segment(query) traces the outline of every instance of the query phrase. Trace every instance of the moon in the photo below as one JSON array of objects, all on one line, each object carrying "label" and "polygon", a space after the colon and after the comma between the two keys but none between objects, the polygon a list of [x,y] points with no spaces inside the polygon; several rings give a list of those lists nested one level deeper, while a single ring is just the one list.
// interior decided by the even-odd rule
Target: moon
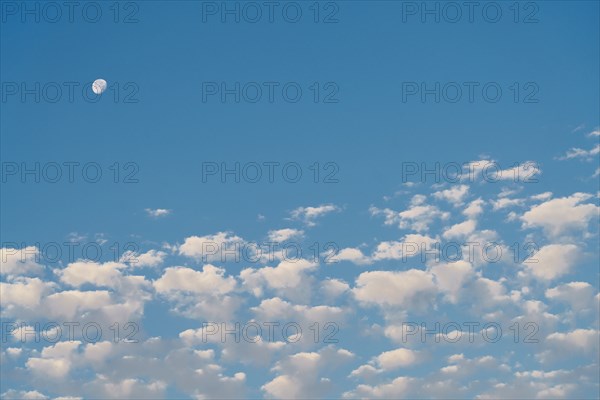
[{"label": "moon", "polygon": [[103,79],[96,79],[93,83],[92,85],[92,89],[95,94],[100,95],[106,90],[107,86],[107,82]]}]

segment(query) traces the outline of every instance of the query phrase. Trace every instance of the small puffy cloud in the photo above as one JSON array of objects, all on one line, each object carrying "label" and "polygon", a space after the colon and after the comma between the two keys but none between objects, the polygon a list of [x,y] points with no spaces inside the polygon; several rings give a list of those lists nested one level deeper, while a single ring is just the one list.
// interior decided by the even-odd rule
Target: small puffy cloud
[{"label": "small puffy cloud", "polygon": [[572,282],[564,284],[546,290],[545,293],[546,298],[552,300],[566,303],[572,306],[574,310],[584,310],[592,307],[594,303],[594,298],[596,291],[593,286],[586,282]]},{"label": "small puffy cloud", "polygon": [[340,208],[338,206],[331,204],[324,204],[314,207],[299,207],[293,210],[290,214],[292,220],[297,220],[301,221],[310,227],[315,226],[316,224],[315,220],[323,216],[332,212],[340,211]]},{"label": "small puffy cloud", "polygon": [[185,239],[183,244],[178,247],[179,254],[206,262],[216,262],[223,261],[225,254],[228,254],[233,251],[240,252],[240,246],[244,243],[243,239],[228,232],[218,232],[217,234],[202,236],[192,236]]},{"label": "small puffy cloud", "polygon": [[477,225],[476,221],[470,219],[460,223],[456,224],[446,229],[442,235],[446,239],[464,238],[475,231]]},{"label": "small puffy cloud", "polygon": [[372,206],[369,210],[372,216],[384,215],[384,225],[397,225],[401,229],[411,229],[420,232],[425,232],[429,230],[429,226],[437,219],[444,220],[449,219],[450,213],[441,211],[438,207],[424,203],[425,197],[421,195],[415,195],[412,199],[409,208],[400,212],[392,210],[388,208],[384,209],[380,209]]},{"label": "small puffy cloud", "polygon": [[439,238],[418,234],[408,234],[403,237],[401,241],[388,241],[379,243],[372,255],[372,260],[397,259],[401,259],[405,260],[408,258],[413,257],[435,248],[435,244],[439,244]]},{"label": "small puffy cloud", "polygon": [[358,265],[363,265],[367,264],[371,261],[369,257],[363,254],[361,250],[357,248],[344,248],[339,251],[332,257],[331,261],[348,261]]},{"label": "small puffy cloud", "polygon": [[38,248],[34,246],[29,246],[20,249],[12,248],[0,248],[0,275],[27,275],[32,274],[36,275],[43,271],[43,265],[39,264],[40,253]]},{"label": "small puffy cloud", "polygon": [[578,329],[565,333],[556,332],[548,335],[546,339],[550,345],[556,345],[556,347],[566,348],[572,350],[582,352],[586,352],[594,350],[598,352],[598,345],[600,338],[598,330],[590,329]]},{"label": "small puffy cloud", "polygon": [[460,260],[452,263],[438,264],[429,269],[435,277],[435,282],[440,291],[445,292],[448,302],[455,303],[457,301],[465,284],[474,274],[471,264],[463,260]]},{"label": "small puffy cloud", "polygon": [[521,206],[525,204],[525,199],[515,198],[502,197],[497,200],[491,200],[492,207],[494,211],[517,206]]},{"label": "small puffy cloud", "polygon": [[394,370],[395,369],[412,365],[418,362],[418,358],[419,352],[404,348],[400,348],[395,350],[387,351],[382,353],[376,357],[376,361],[380,368],[386,371]]},{"label": "small puffy cloud", "polygon": [[46,377],[54,379],[62,379],[66,378],[70,371],[73,363],[73,355],[82,343],[78,341],[70,341],[68,342],[59,342],[52,346],[44,347],[39,358],[29,358],[25,364],[27,368],[35,374],[42,377]]},{"label": "small puffy cloud", "polygon": [[383,372],[383,370],[378,369],[371,365],[367,364],[365,364],[352,371],[349,376],[350,377],[366,379],[369,379]]},{"label": "small puffy cloud", "polygon": [[74,317],[87,311],[98,310],[113,304],[109,291],[85,291],[71,290],[55,293],[50,295],[45,298],[44,304],[47,309],[50,316],[61,317],[69,319]]},{"label": "small puffy cloud", "polygon": [[185,267],[173,267],[167,268],[162,276],[153,282],[155,291],[172,303],[172,311],[188,318],[203,318],[207,320],[227,321],[232,317],[242,301],[233,293],[238,285],[234,277],[225,275],[225,269],[208,264],[200,271]]},{"label": "small puffy cloud", "polygon": [[433,280],[433,276],[429,273],[420,270],[413,269],[406,271],[371,271],[360,274],[356,281],[356,285],[353,291],[354,295],[359,302],[367,305],[372,304],[383,306],[400,306],[404,307],[417,306],[425,306],[429,301],[435,297],[435,286]]},{"label": "small puffy cloud", "polygon": [[558,158],[560,160],[566,160],[580,158],[588,160],[592,160],[594,156],[600,154],[600,144],[598,144],[589,150],[578,148],[572,148],[567,151],[565,155]]},{"label": "small puffy cloud", "polygon": [[85,261],[70,263],[66,268],[54,270],[62,282],[75,287],[79,287],[85,284],[91,284],[97,286],[114,287],[122,276],[120,269],[125,269],[126,265],[114,262],[100,263]]},{"label": "small puffy cloud", "polygon": [[327,279],[321,282],[321,290],[325,295],[327,297],[332,299],[340,296],[350,290],[350,286],[345,281],[337,279]]},{"label": "small puffy cloud", "polygon": [[590,137],[596,137],[600,136],[600,129],[597,129],[591,132],[586,136]]},{"label": "small puffy cloud", "polygon": [[243,283],[243,286],[257,297],[261,297],[265,286],[270,289],[275,290],[279,295],[286,296],[296,295],[301,296],[305,295],[310,288],[307,273],[314,270],[318,267],[318,263],[303,259],[295,260],[283,260],[275,267],[268,266],[256,269],[251,268],[247,268],[241,271],[239,276]]},{"label": "small puffy cloud", "polygon": [[150,217],[156,218],[165,217],[171,214],[173,210],[168,209],[164,209],[158,208],[156,209],[146,208],[145,211]]},{"label": "small puffy cloud", "polygon": [[162,276],[157,280],[153,284],[158,293],[163,293],[182,291],[207,294],[225,294],[234,290],[236,286],[236,279],[230,276],[225,278],[225,270],[209,264],[203,266],[202,272],[186,267],[173,267],[167,268]]},{"label": "small puffy cloud", "polygon": [[152,249],[145,253],[140,253],[129,250],[123,253],[119,261],[121,263],[127,263],[130,267],[134,268],[151,267],[155,267],[161,265],[168,254],[166,252],[154,250]]},{"label": "small puffy cloud", "polygon": [[9,311],[13,308],[19,308],[36,309],[40,304],[42,297],[49,292],[55,287],[55,284],[42,281],[38,278],[15,278],[11,283],[0,282],[0,291],[2,294],[2,307]]},{"label": "small puffy cloud", "polygon": [[250,308],[259,321],[282,321],[286,320],[296,322],[303,326],[318,322],[322,325],[326,323],[331,322],[338,324],[342,322],[345,317],[345,312],[342,308],[338,307],[323,305],[315,306],[299,305],[291,303],[276,297],[274,298],[262,300],[259,306]]},{"label": "small puffy cloud", "polygon": [[293,354],[278,362],[273,369],[279,375],[270,381],[264,384],[261,388],[267,398],[287,399],[310,398],[326,398],[332,387],[331,380],[324,375],[352,359],[354,355],[347,350],[330,347],[326,347],[317,352],[304,352]]},{"label": "small puffy cloud", "polygon": [[18,400],[16,399],[23,400],[42,400],[49,399],[49,397],[35,390],[29,391],[19,391],[12,389],[0,394],[0,398],[7,400]]},{"label": "small puffy cloud", "polygon": [[580,256],[580,250],[578,246],[571,244],[551,244],[540,248],[539,251],[526,260],[523,264],[528,271],[536,278],[544,280],[551,280],[564,275],[570,272]]},{"label": "small puffy cloud", "polygon": [[464,184],[462,185],[456,185],[449,189],[438,191],[433,193],[433,197],[440,200],[445,200],[456,206],[461,205],[468,194],[469,186]]},{"label": "small puffy cloud", "polygon": [[409,397],[409,393],[412,392],[420,386],[416,378],[400,376],[394,379],[390,382],[372,386],[363,384],[357,386],[354,390],[343,394],[343,398],[354,398],[385,399],[397,399]]},{"label": "small puffy cloud", "polygon": [[472,201],[468,204],[468,206],[463,210],[463,214],[467,217],[471,219],[473,219],[477,217],[481,214],[483,213],[483,206],[486,202],[480,198],[477,199]]},{"label": "small puffy cloud", "polygon": [[584,193],[576,193],[571,196],[553,199],[531,207],[529,211],[525,212],[521,217],[524,228],[533,228],[538,227],[542,228],[547,235],[551,237],[556,237],[567,233],[571,231],[586,231],[591,220],[598,217],[600,207],[590,203],[583,203],[594,196]]},{"label": "small puffy cloud", "polygon": [[269,241],[279,243],[284,242],[290,239],[295,238],[300,238],[304,235],[304,231],[291,228],[283,228],[285,229],[273,230],[269,231],[268,236]]}]

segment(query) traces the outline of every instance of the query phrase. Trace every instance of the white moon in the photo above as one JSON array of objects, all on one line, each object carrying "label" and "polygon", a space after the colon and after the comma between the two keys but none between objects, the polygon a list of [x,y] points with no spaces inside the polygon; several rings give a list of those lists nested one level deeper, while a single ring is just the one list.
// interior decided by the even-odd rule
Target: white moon
[{"label": "white moon", "polygon": [[103,79],[96,79],[93,83],[92,85],[92,89],[95,94],[100,95],[106,90],[107,86],[107,82]]}]

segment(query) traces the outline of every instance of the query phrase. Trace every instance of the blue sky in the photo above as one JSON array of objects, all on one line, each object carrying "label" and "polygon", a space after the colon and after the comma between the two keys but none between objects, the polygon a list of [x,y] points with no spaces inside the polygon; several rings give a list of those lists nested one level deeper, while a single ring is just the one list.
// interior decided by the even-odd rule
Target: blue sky
[{"label": "blue sky", "polygon": [[[593,1],[479,2],[470,21],[464,4],[457,22],[446,3],[388,1],[282,2],[275,5],[272,23],[263,2],[83,2],[74,9],[72,22],[64,5],[58,18],[46,3],[1,1],[1,159],[2,323],[15,324],[94,322],[104,327],[102,338],[92,344],[79,336],[72,341],[23,340],[3,324],[1,396],[7,398],[41,397],[192,398],[238,397],[391,398],[411,397],[462,398],[598,398],[598,332],[599,60],[599,4]],[[202,323],[246,324],[250,321],[300,324],[302,340],[257,343],[201,340]],[[476,342],[435,343],[431,334],[423,340],[402,341],[403,323],[425,323],[428,329],[451,322],[479,322]],[[456,244],[464,250],[465,242],[478,244],[473,258],[464,251],[456,261],[409,247]],[[252,244],[278,243],[277,249],[258,258],[222,259],[232,245],[253,255]],[[138,343],[114,342],[109,326],[134,322]],[[481,340],[481,325],[497,323],[504,331],[497,344]],[[504,254],[498,262],[482,257],[480,249],[491,243]],[[323,327],[329,321],[337,327],[336,343],[323,343]],[[525,324],[534,323],[538,343],[523,343]],[[101,96],[91,93],[91,81],[104,78],[109,86]],[[280,253],[284,243],[302,250],[302,258]],[[257,23],[248,22],[257,4],[262,14]],[[444,174],[460,164],[461,180]],[[219,175],[239,165],[240,177]],[[320,341],[314,342],[312,324],[319,323]],[[222,9],[240,10],[239,23]],[[440,10],[439,22],[422,7]],[[514,343],[514,323],[520,324],[519,343]],[[523,263],[530,249],[538,263]],[[421,175],[423,169],[438,171],[441,176]],[[259,101],[252,101],[257,86],[263,91]],[[303,93],[296,102],[290,100],[298,87]],[[258,164],[263,177],[251,182]],[[62,176],[52,182],[57,165]],[[215,175],[202,174],[217,165]],[[102,14],[93,24],[94,10]]]}]

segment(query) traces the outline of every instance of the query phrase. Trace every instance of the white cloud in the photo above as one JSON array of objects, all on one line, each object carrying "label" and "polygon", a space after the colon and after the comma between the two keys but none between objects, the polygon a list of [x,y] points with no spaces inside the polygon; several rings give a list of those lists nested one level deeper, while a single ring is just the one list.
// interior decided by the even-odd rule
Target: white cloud
[{"label": "white cloud", "polygon": [[[42,400],[49,399],[49,397],[35,390],[27,391],[19,391],[12,389],[0,394],[0,398],[7,400],[17,399],[22,400]],[[59,399],[54,399],[57,400]]]},{"label": "white cloud", "polygon": [[183,244],[178,247],[179,253],[188,257],[195,258],[204,262],[215,262],[224,261],[226,256],[228,260],[234,259],[230,253],[237,253],[236,257],[239,257],[240,246],[244,243],[243,239],[228,232],[218,232],[217,234],[202,236],[193,236],[186,238]]},{"label": "white cloud", "polygon": [[524,213],[521,219],[525,228],[541,227],[548,236],[552,237],[556,237],[571,231],[587,231],[588,225],[592,219],[597,218],[600,208],[591,203],[581,204],[592,197],[592,195],[581,193],[576,193],[571,196],[553,199],[540,204],[532,206],[530,210]]},{"label": "white cloud", "polygon": [[560,160],[565,160],[577,158],[582,158],[588,160],[592,160],[594,156],[600,154],[600,144],[598,144],[589,150],[585,150],[580,148],[572,148],[567,151],[565,155],[558,158]]},{"label": "white cloud", "polygon": [[85,261],[70,263],[66,268],[54,270],[59,277],[61,281],[67,284],[75,287],[79,287],[85,284],[91,284],[97,286],[114,287],[122,276],[120,270],[128,267],[124,264],[114,262],[100,263]]},{"label": "white cloud", "polygon": [[227,294],[233,291],[236,286],[236,281],[234,277],[225,277],[225,269],[219,268],[209,264],[205,264],[201,272],[185,267],[173,267],[167,268],[162,276],[157,280],[153,284],[158,293],[164,293],[181,291],[217,295]]},{"label": "white cloud", "polygon": [[401,259],[405,260],[409,258],[424,254],[427,251],[434,249],[439,243],[439,238],[418,234],[408,234],[403,237],[401,241],[388,241],[379,243],[372,255],[372,260],[397,259],[397,260]]},{"label": "white cloud", "polygon": [[544,280],[551,280],[569,273],[579,258],[580,249],[576,245],[570,244],[551,244],[540,248],[539,251],[534,254],[523,263],[527,270],[531,272],[534,277]]},{"label": "white cloud", "polygon": [[480,198],[477,199],[472,201],[471,201],[467,207],[463,210],[463,214],[469,218],[472,219],[476,218],[478,216],[483,213],[483,206],[486,202]]},{"label": "white cloud", "polygon": [[594,298],[596,291],[593,286],[586,282],[569,282],[571,283],[562,284],[556,287],[547,289],[545,292],[545,296],[549,299],[564,302],[570,304],[573,309],[580,312],[586,309],[591,308],[594,304]]},{"label": "white cloud", "polygon": [[469,191],[469,185],[457,185],[450,188],[442,191],[438,191],[433,193],[433,197],[437,199],[441,199],[445,200],[449,202],[455,206],[458,206],[462,204]]},{"label": "white cloud", "polygon": [[399,348],[394,350],[388,351],[382,353],[376,357],[376,362],[378,363],[379,367],[386,371],[397,369],[397,368],[410,366],[418,362],[419,353],[413,350],[408,349],[404,348]]},{"label": "white cloud", "polygon": [[30,309],[36,309],[40,304],[42,296],[51,291],[56,286],[52,283],[45,282],[37,278],[15,278],[11,283],[0,282],[0,291],[2,294],[2,307],[9,311],[12,307],[22,307]]},{"label": "white cloud", "polygon": [[315,220],[325,215],[335,211],[340,211],[340,208],[338,206],[331,204],[324,204],[314,207],[299,207],[293,210],[290,214],[292,220],[299,220],[306,224],[307,226],[311,227],[316,225]]},{"label": "white cloud", "polygon": [[19,249],[13,248],[0,248],[0,275],[18,275],[39,274],[44,269],[43,265],[39,264],[40,254],[39,249],[33,245]]},{"label": "white cloud", "polygon": [[304,231],[291,228],[283,228],[285,229],[273,230],[269,231],[268,236],[269,241],[279,243],[284,242],[292,238],[300,238],[304,235]]},{"label": "white cloud", "polygon": [[401,376],[394,379],[391,382],[373,386],[369,385],[359,385],[352,391],[344,393],[343,398],[353,398],[386,399],[395,399],[406,398],[408,397],[408,393],[414,390],[418,384],[418,380],[415,378]]},{"label": "white cloud", "polygon": [[333,299],[338,297],[350,290],[350,286],[345,281],[337,279],[327,279],[321,282],[321,291],[329,298]]},{"label": "white cloud", "polygon": [[470,219],[460,223],[456,224],[450,227],[443,232],[442,236],[446,239],[462,238],[474,232],[477,224],[475,220]]},{"label": "white cloud", "polygon": [[264,384],[261,388],[264,392],[267,398],[289,399],[310,398],[323,398],[327,396],[332,387],[331,380],[324,375],[324,373],[333,371],[338,367],[352,358],[353,354],[343,349],[336,349],[332,347],[326,347],[317,352],[302,352],[291,355],[280,361],[276,365],[272,370],[279,374],[272,380]]},{"label": "white cloud", "polygon": [[167,209],[163,209],[159,208],[155,209],[147,208],[145,210],[148,215],[154,218],[165,217],[171,214],[173,210]]},{"label": "white cloud", "polygon": [[[264,286],[274,290],[279,294],[287,296],[294,295],[302,296],[306,295],[310,283],[306,274],[311,271],[315,270],[319,265],[315,262],[303,259],[295,260],[283,260],[275,267],[271,267],[267,266],[259,269],[248,268],[241,271],[239,275],[245,287],[257,297],[262,297]],[[290,289],[296,289],[291,292]]]},{"label": "white cloud", "polygon": [[127,263],[130,267],[134,268],[151,267],[156,267],[162,264],[168,253],[152,249],[144,253],[140,253],[129,250],[123,253],[119,261],[121,263]]},{"label": "white cloud", "polygon": [[357,248],[345,248],[338,251],[330,260],[333,261],[349,261],[355,264],[360,265],[364,265],[370,263],[370,258],[363,254],[361,250]]},{"label": "white cloud", "polygon": [[437,219],[444,220],[448,219],[450,215],[448,212],[442,212],[438,207],[424,203],[424,196],[415,195],[412,200],[409,208],[400,212],[392,210],[388,208],[384,209],[379,209],[373,206],[369,210],[372,216],[383,215],[385,219],[384,224],[389,225],[393,225],[397,224],[400,229],[411,229],[420,232],[425,232],[429,230],[429,225]]},{"label": "white cloud", "polygon": [[50,295],[45,298],[44,304],[51,316],[58,317],[63,317],[69,319],[73,318],[77,315],[88,311],[101,309],[112,304],[112,300],[109,291],[83,291],[72,290],[55,293]]},{"label": "white cloud", "polygon": [[417,306],[426,306],[435,294],[435,288],[432,275],[420,270],[413,269],[406,271],[373,271],[361,273],[356,280],[356,285],[353,292],[358,301],[365,304],[374,304],[382,306],[400,306],[404,307]]}]

